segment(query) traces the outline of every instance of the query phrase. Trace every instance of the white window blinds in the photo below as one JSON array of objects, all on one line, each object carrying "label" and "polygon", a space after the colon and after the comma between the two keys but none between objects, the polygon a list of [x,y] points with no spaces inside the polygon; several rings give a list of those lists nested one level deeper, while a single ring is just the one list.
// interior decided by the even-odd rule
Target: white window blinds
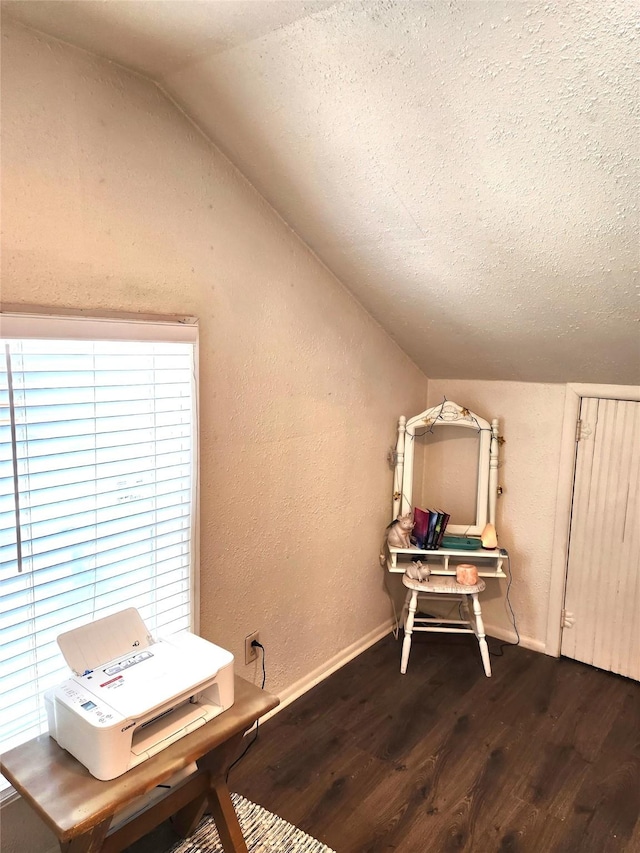
[{"label": "white window blinds", "polygon": [[[3,317],[0,367],[0,748],[4,751],[46,730],[43,693],[70,674],[55,642],[58,634],[130,606],[135,606],[154,635],[191,628],[195,586],[194,488],[196,465],[195,328],[156,324],[37,319],[25,325]],[[11,337],[12,328],[29,336]]]}]

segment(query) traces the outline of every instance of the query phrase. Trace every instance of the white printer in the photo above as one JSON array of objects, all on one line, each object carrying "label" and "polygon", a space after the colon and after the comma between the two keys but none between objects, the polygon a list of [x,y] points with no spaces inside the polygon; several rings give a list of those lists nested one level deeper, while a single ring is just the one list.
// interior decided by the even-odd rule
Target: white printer
[{"label": "white printer", "polygon": [[136,609],[131,608],[58,636],[58,644],[74,675],[44,695],[50,735],[100,780],[114,779],[229,708],[234,702],[234,659],[231,653],[189,632],[154,640]]}]

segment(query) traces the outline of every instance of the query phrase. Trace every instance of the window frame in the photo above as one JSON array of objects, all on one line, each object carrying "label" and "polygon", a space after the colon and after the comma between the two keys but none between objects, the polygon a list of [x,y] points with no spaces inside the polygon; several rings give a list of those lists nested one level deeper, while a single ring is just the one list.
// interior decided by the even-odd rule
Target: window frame
[{"label": "window frame", "polygon": [[[172,342],[189,343],[193,345],[193,364],[192,387],[193,396],[192,441],[191,528],[192,532],[189,580],[190,594],[189,630],[199,633],[200,595],[200,482],[199,471],[200,441],[199,406],[199,341],[197,320],[193,317],[169,317],[154,315],[101,315],[82,312],[62,313],[50,313],[45,310],[30,310],[23,312],[7,309],[0,311],[0,341],[23,339],[52,340],[69,340],[141,342]],[[8,802],[18,796],[10,786],[0,790],[0,805]]]}]

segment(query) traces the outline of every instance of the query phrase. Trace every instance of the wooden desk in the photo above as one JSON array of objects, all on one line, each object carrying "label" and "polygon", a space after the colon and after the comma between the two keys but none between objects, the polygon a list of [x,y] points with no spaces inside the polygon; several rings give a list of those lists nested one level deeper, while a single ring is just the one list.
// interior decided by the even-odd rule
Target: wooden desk
[{"label": "wooden desk", "polygon": [[[101,782],[89,774],[88,770],[46,734],[4,753],[0,767],[3,774],[56,835],[63,853],[117,853],[144,835],[173,814],[175,828],[184,836],[191,834],[200,821],[208,803],[226,853],[248,853],[224,778],[229,766],[237,755],[244,733],[258,719],[279,704],[278,698],[235,676],[235,702],[230,709],[116,779]],[[194,762],[199,771],[140,815],[109,834],[110,823],[116,813]]]}]

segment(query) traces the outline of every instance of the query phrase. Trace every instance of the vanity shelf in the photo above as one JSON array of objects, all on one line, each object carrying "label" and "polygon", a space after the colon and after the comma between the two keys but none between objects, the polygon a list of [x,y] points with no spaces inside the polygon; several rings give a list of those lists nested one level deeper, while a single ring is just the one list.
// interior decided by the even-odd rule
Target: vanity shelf
[{"label": "vanity shelf", "polygon": [[462,563],[469,563],[477,566],[479,576],[485,578],[507,578],[503,567],[509,556],[507,551],[500,548],[490,551],[484,549],[478,550],[447,549],[425,550],[414,548],[405,549],[390,547],[387,562],[387,568],[389,572],[398,573],[404,573],[413,559],[419,558],[422,563],[430,566],[434,574],[456,576],[456,566]]}]

